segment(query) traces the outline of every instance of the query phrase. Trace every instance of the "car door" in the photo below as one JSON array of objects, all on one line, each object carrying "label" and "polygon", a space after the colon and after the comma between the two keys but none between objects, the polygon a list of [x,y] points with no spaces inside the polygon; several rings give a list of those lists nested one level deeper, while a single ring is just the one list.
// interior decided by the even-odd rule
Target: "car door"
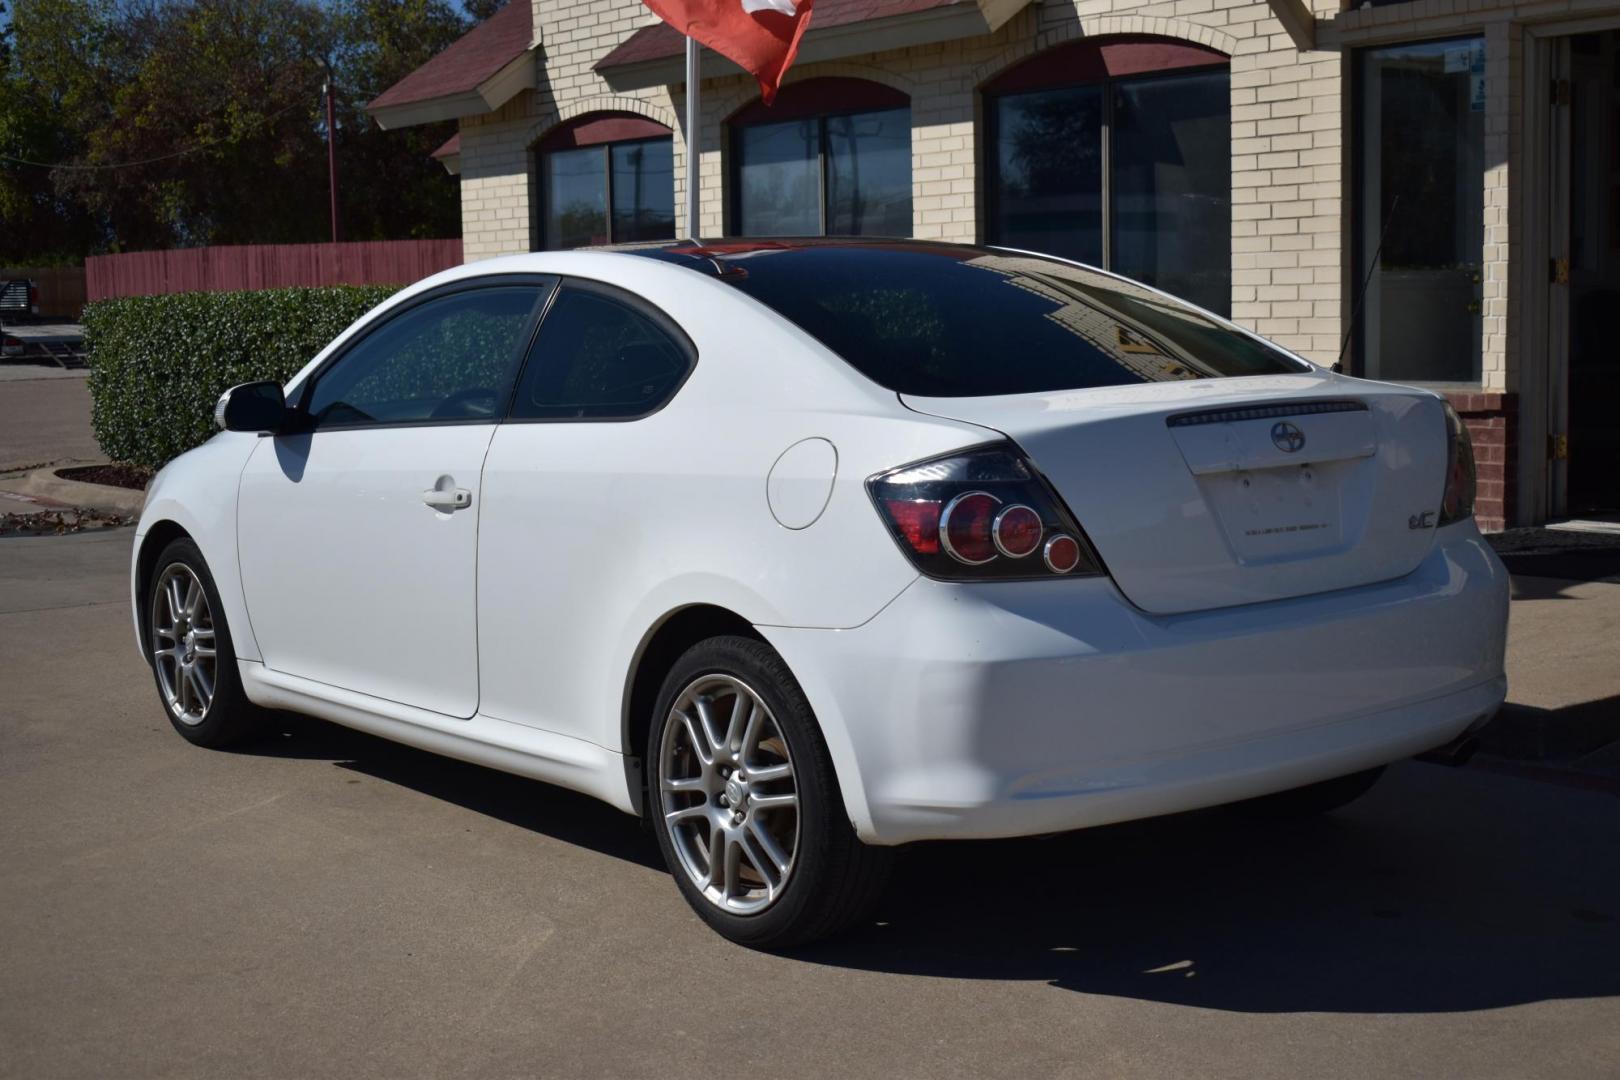
[{"label": "car door", "polygon": [[261,439],[242,474],[238,506],[239,558],[248,613],[267,668],[453,717],[471,717],[478,708],[477,611],[477,545],[481,470],[495,425],[508,407],[517,370],[550,281],[502,276],[463,283],[425,295],[384,314],[316,373],[298,393],[295,432]]},{"label": "car door", "polygon": [[673,444],[668,432],[684,423],[663,407],[673,398],[696,363],[696,352],[686,334],[668,316],[629,292],[598,283],[564,279],[534,338],[509,415],[491,443],[484,475],[485,506],[480,528],[479,619],[483,714],[616,747],[618,742],[612,687],[621,686],[626,672],[607,667],[608,645],[622,639],[626,609],[638,600],[644,578],[635,568],[655,566],[670,553],[658,551],[656,511],[643,500],[657,468],[648,468],[653,456]]}]

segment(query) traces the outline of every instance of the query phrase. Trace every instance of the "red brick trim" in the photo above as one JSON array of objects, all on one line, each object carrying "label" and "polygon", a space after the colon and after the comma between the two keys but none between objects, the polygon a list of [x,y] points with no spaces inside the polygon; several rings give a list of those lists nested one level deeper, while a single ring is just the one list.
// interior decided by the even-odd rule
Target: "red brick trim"
[{"label": "red brick trim", "polygon": [[1474,515],[1482,531],[1501,531],[1513,518],[1516,507],[1518,434],[1518,402],[1516,394],[1486,391],[1448,392],[1444,395],[1467,427],[1474,447],[1478,482]]},{"label": "red brick trim", "polygon": [[1156,72],[1225,65],[1229,57],[1213,49],[1189,42],[1143,35],[1124,35],[1100,41],[1087,39],[1051,48],[1038,54],[989,81],[982,89],[988,94],[1002,94],[1096,82],[1106,79]]},{"label": "red brick trim", "polygon": [[904,92],[881,83],[857,78],[830,76],[807,79],[782,85],[772,106],[766,106],[759,97],[733,113],[726,122],[734,126],[770,123],[822,115],[909,107],[910,99]]},{"label": "red brick trim", "polygon": [[672,132],[662,124],[637,114],[625,112],[597,112],[584,115],[553,128],[542,137],[536,148],[542,152],[581,147],[620,141],[672,136]]}]

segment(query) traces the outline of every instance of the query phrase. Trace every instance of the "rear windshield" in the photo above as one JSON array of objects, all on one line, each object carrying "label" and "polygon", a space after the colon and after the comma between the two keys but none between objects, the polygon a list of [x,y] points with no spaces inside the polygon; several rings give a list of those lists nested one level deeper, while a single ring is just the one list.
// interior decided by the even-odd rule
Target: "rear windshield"
[{"label": "rear windshield", "polygon": [[1048,392],[1149,382],[1299,372],[1310,368],[1279,350],[1141,287],[1052,259],[965,247],[907,248],[875,245],[764,250],[730,258],[724,280],[785,316],[880,385],[903,394],[955,397]]}]

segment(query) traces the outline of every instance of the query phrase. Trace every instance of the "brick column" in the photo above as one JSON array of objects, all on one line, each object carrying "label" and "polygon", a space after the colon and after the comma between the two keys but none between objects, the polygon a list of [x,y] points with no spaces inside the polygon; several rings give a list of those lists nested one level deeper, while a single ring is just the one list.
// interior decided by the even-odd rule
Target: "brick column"
[{"label": "brick column", "polygon": [[1453,392],[1445,395],[1466,425],[1473,443],[1478,479],[1475,512],[1477,522],[1483,532],[1501,531],[1512,518],[1516,505],[1517,469],[1517,394],[1497,392]]}]

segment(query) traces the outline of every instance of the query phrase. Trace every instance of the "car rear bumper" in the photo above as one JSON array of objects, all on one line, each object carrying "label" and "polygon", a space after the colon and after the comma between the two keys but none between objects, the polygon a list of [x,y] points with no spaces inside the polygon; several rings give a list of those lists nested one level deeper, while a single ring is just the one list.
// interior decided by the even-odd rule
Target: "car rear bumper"
[{"label": "car rear bumper", "polygon": [[851,818],[863,840],[887,845],[929,839],[1031,835],[1164,814],[1266,794],[1383,764],[1446,744],[1493,714],[1505,696],[1503,665],[1508,596],[1507,573],[1472,525],[1447,528],[1418,570],[1396,581],[1301,598],[1179,616],[1152,616],[1129,605],[1107,579],[956,585],[920,579],[868,624],[840,631],[760,627],[800,679],[827,736]]}]

